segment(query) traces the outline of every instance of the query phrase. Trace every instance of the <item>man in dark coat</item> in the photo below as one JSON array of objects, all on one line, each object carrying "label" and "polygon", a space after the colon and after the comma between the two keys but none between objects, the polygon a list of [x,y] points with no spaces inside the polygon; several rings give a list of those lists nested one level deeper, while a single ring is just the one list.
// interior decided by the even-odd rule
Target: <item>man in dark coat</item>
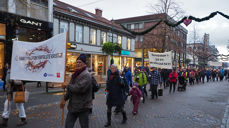
[{"label": "man in dark coat", "polygon": [[65,95],[60,105],[61,108],[64,108],[64,106],[67,100],[69,100],[68,107],[68,112],[67,117],[65,123],[65,128],[73,128],[76,120],[79,118],[79,120],[81,128],[89,128],[89,112],[92,107],[92,81],[91,74],[88,72],[86,64],[86,58],[85,54],[81,54],[77,59],[76,64],[76,70],[71,79],[68,85],[66,86],[67,90]]},{"label": "man in dark coat", "polygon": [[108,127],[111,125],[111,113],[112,107],[116,106],[116,107],[120,108],[121,113],[122,111],[123,118],[122,123],[125,123],[127,119],[126,113],[123,108],[124,107],[125,99],[123,93],[124,89],[124,85],[121,82],[121,80],[119,72],[117,69],[117,66],[114,64],[112,64],[111,67],[111,74],[110,74],[108,79],[106,88],[107,94],[107,99],[106,103],[107,107],[107,123],[103,126]]},{"label": "man in dark coat", "polygon": [[2,79],[4,82],[3,89],[5,92],[6,79],[7,71],[9,68],[9,64],[7,62],[3,69],[3,75]]}]

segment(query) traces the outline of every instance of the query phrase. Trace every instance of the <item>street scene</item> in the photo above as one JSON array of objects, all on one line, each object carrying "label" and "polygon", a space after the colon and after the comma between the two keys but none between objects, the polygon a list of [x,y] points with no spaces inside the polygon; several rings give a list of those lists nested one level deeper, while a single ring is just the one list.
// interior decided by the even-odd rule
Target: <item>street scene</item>
[{"label": "street scene", "polygon": [[27,128],[100,128],[106,127],[111,128],[229,128],[229,36],[229,14],[228,9],[229,1],[205,0],[200,1],[196,0],[133,0],[129,1],[125,0],[84,0],[79,1],[63,0],[0,0],[0,128],[14,128],[18,127]]}]

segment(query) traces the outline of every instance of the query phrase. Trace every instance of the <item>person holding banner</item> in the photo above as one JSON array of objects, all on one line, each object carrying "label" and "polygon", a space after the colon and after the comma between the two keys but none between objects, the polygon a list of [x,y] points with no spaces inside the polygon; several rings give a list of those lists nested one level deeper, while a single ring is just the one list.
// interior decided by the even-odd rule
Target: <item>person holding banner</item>
[{"label": "person holding banner", "polygon": [[[13,92],[20,91],[24,90],[23,89],[24,83],[20,80],[10,80],[10,65],[9,68],[7,71],[6,79],[6,83],[7,99],[5,101],[4,106],[4,110],[2,114],[2,123],[0,125],[2,127],[7,127],[8,125],[8,121],[11,111],[11,107],[13,96]],[[19,126],[23,126],[27,124],[25,111],[24,107],[24,103],[16,103],[16,106],[19,113],[19,118],[21,118],[21,121],[16,125]]]},{"label": "person holding banner", "polygon": [[177,80],[177,76],[178,76],[176,72],[176,71],[175,67],[172,72],[169,74],[170,82],[170,91],[169,91],[171,94],[172,87],[173,85],[173,94],[175,92]]},{"label": "person holding banner", "polygon": [[92,107],[92,81],[91,74],[88,72],[86,62],[86,55],[84,54],[79,54],[81,55],[77,58],[76,65],[76,69],[74,74],[73,74],[69,83],[66,87],[67,89],[66,93],[60,104],[60,108],[64,108],[66,101],[70,100],[69,101],[68,106],[68,110],[67,117],[65,123],[65,128],[73,128],[76,120],[79,118],[79,121],[81,128],[89,128],[89,112]]}]

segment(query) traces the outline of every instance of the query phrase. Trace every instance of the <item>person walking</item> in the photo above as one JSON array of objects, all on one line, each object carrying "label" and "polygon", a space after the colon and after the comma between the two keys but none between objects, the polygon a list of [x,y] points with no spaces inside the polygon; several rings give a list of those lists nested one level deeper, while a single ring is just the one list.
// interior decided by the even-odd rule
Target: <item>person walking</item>
[{"label": "person walking", "polygon": [[151,95],[151,99],[155,99],[154,98],[155,95],[157,100],[158,99],[158,95],[157,90],[158,85],[161,83],[161,76],[159,72],[154,68],[152,66],[151,71],[149,76],[150,80]]},{"label": "person walking", "polygon": [[7,71],[9,68],[9,64],[7,62],[3,68],[3,75],[2,79],[4,82],[3,87],[3,91],[6,91],[5,87],[6,83],[6,79]]},{"label": "person walking", "polygon": [[68,103],[68,111],[65,123],[65,128],[73,128],[78,117],[81,128],[89,128],[89,112],[92,107],[92,80],[91,75],[88,71],[86,63],[86,55],[84,54],[80,54],[76,61],[76,69],[74,73],[71,78],[70,82],[69,83],[66,87],[66,93],[60,104],[60,108],[64,108],[66,101],[70,101]]},{"label": "person walking", "polygon": [[111,121],[112,107],[115,107],[113,106],[120,108],[120,110],[122,113],[123,117],[122,124],[126,123],[127,119],[126,112],[124,111],[124,107],[125,99],[123,93],[124,89],[124,85],[122,84],[119,72],[117,68],[117,65],[113,64],[112,64],[110,68],[111,69],[111,73],[107,82],[108,82],[106,87],[107,97],[106,101],[107,109],[107,121],[104,127],[108,127],[111,126]]},{"label": "person walking", "polygon": [[210,70],[208,69],[207,68],[206,74],[207,78],[207,82],[209,82],[211,74]]},{"label": "person walking", "polygon": [[136,82],[138,82],[136,83],[140,86],[138,86],[142,93],[143,97],[143,104],[145,102],[144,89],[144,85],[148,84],[147,83],[147,79],[146,75],[142,70],[141,72],[141,68],[139,67],[135,75],[134,80]]},{"label": "person walking", "polygon": [[173,92],[175,92],[177,80],[177,75],[175,67],[172,72],[169,74],[170,82],[170,91],[169,91],[171,94],[172,87],[173,85]]},{"label": "person walking", "polygon": [[[13,96],[13,92],[19,91],[23,91],[24,89],[24,83],[20,80],[10,80],[10,66],[9,66],[7,71],[6,80],[5,79],[6,83],[7,99],[5,101],[4,106],[4,110],[2,114],[2,123],[0,125],[2,127],[7,127],[8,125],[8,120],[11,112],[11,108]],[[23,126],[27,124],[26,117],[26,115],[24,107],[24,103],[16,103],[16,107],[19,113],[19,118],[22,120],[16,125],[19,126]]]},{"label": "person walking", "polygon": [[200,73],[202,81],[203,85],[204,84],[206,73],[205,69],[203,68]]},{"label": "person walking", "polygon": [[133,98],[131,98],[133,101],[133,109],[132,113],[135,115],[136,115],[138,111],[138,107],[140,99],[142,96],[142,94],[138,87],[138,85],[139,84],[135,83],[134,84],[129,93],[129,95]]}]

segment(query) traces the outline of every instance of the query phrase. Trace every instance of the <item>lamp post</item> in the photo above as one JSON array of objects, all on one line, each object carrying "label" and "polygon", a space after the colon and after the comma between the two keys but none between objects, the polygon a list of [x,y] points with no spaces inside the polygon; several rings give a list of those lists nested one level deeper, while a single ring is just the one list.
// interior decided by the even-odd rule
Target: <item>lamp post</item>
[{"label": "lamp post", "polygon": [[[112,33],[112,45],[113,43],[113,17],[112,20],[112,31],[111,29]],[[114,62],[113,57],[113,51],[112,53],[111,66]]]},{"label": "lamp post", "polygon": [[[142,40],[142,65],[144,68],[144,40]],[[140,38],[141,38],[141,37],[140,36]]]}]

